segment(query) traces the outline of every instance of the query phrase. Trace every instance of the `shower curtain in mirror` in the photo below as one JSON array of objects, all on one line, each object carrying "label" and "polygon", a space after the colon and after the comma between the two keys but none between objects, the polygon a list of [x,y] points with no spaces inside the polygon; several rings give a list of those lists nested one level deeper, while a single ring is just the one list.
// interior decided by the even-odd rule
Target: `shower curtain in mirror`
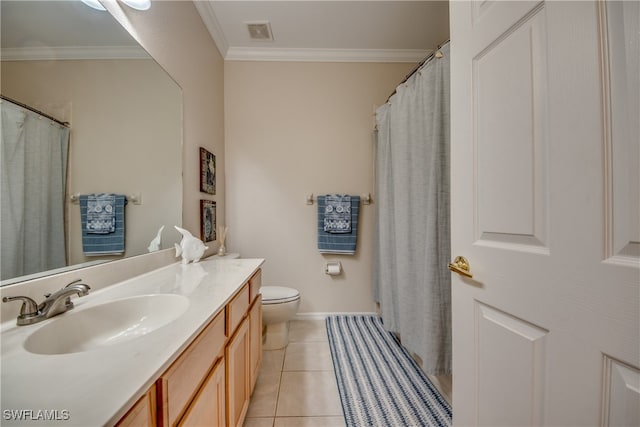
[{"label": "shower curtain in mirror", "polygon": [[450,98],[449,93],[449,45],[441,49],[443,57],[429,60],[403,84],[399,86],[387,104],[380,107],[376,113],[377,130],[376,147],[376,227],[374,273],[375,291],[380,307],[385,328],[400,335],[402,343],[409,351],[421,359],[424,371],[433,375],[451,374],[451,314],[450,273],[447,268],[450,256],[449,185]]},{"label": "shower curtain in mirror", "polygon": [[6,279],[65,266],[64,204],[69,135],[69,129],[37,114],[20,107],[6,100],[1,100],[1,149],[0,153],[1,181],[0,217],[1,235],[1,279]]}]

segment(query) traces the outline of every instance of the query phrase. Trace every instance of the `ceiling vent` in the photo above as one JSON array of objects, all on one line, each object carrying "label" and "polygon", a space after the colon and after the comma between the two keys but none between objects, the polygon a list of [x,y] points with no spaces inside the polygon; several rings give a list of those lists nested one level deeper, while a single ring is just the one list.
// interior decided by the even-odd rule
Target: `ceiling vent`
[{"label": "ceiling vent", "polygon": [[273,38],[269,22],[267,21],[261,21],[259,22],[244,22],[247,26],[251,40],[266,41],[273,41]]}]

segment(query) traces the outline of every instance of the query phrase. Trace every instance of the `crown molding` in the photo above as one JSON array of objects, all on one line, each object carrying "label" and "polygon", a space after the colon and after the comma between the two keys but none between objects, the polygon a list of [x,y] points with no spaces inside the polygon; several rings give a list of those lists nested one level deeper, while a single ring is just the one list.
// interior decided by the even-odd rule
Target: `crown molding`
[{"label": "crown molding", "polygon": [[402,49],[389,49],[385,50],[371,49],[325,49],[253,47],[230,47],[210,1],[193,1],[196,9],[223,58],[230,61],[279,61],[302,62],[409,62],[413,63],[421,61],[434,51],[432,50]]},{"label": "crown molding", "polygon": [[141,47],[133,46],[93,46],[91,47],[44,47],[12,48],[2,49],[1,54],[1,59],[5,61],[51,60],[82,60],[93,59],[97,60],[102,59],[151,59],[150,55]]},{"label": "crown molding", "polygon": [[273,48],[229,47],[224,58],[230,61],[279,61],[302,62],[413,62],[419,62],[433,52],[433,50],[416,50],[412,49],[398,50],[379,50],[367,49],[363,50],[353,49],[307,49],[285,48]]},{"label": "crown molding", "polygon": [[221,26],[218,21],[214,12],[213,7],[208,1],[194,1],[193,3],[207,29],[223,58],[226,56],[229,49],[229,45],[227,41]]}]

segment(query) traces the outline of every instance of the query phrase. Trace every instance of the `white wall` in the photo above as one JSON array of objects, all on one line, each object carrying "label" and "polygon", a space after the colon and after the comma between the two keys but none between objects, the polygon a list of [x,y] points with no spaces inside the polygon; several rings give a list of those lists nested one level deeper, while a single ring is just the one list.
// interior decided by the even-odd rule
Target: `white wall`
[{"label": "white wall", "polygon": [[[225,118],[226,140],[228,249],[247,257],[265,257],[263,284],[292,286],[300,290],[302,297],[299,313],[348,312],[375,311],[372,293],[372,258],[374,205],[361,206],[356,256],[321,255],[316,248],[316,205],[306,205],[305,198],[310,194],[344,193],[360,195],[374,192],[372,131],[374,126],[374,108],[382,104],[415,64],[342,63],[243,62],[226,61],[225,66]],[[325,263],[330,260],[341,260],[344,270],[341,276],[329,276],[324,273]]]}]

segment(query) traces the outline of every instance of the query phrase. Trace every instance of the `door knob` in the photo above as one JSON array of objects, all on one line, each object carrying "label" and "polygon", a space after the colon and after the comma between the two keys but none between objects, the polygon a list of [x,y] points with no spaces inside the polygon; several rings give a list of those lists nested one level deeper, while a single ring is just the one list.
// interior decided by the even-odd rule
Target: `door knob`
[{"label": "door knob", "polygon": [[470,268],[467,259],[461,256],[457,256],[453,263],[449,263],[448,266],[449,270],[469,278],[473,277],[472,273],[470,272]]}]

